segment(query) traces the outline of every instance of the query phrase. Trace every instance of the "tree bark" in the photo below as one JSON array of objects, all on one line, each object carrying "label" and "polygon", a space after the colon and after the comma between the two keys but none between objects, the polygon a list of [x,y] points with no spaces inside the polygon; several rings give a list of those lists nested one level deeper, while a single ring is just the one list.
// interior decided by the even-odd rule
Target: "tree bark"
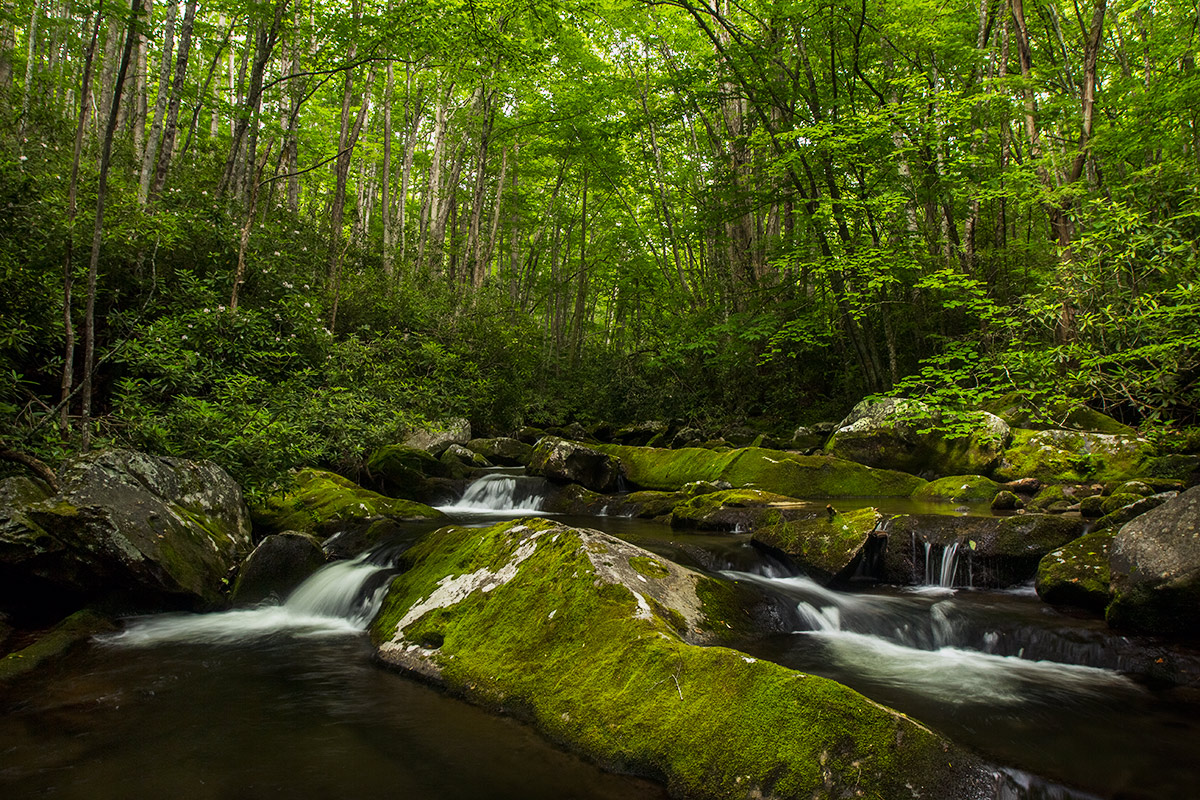
[{"label": "tree bark", "polygon": [[151,199],[159,197],[164,190],[173,155],[178,126],[178,119],[189,58],[197,4],[197,0],[189,0],[185,12],[176,61],[166,119],[163,130],[163,137],[154,178],[150,193]]}]

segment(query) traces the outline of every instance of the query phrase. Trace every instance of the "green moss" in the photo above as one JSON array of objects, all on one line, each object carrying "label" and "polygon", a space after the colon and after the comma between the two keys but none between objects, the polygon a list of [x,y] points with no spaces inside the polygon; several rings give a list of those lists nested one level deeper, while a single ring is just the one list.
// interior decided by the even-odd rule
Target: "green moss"
[{"label": "green moss", "polygon": [[366,489],[334,473],[313,469],[307,469],[297,473],[293,487],[285,492],[269,496],[262,504],[251,507],[252,518],[256,527],[272,532],[289,530],[326,535],[345,525],[359,523],[365,524],[380,517],[401,521],[430,520],[444,519],[444,515],[435,509],[412,501],[392,499]]},{"label": "green moss", "polygon": [[33,671],[49,661],[62,655],[79,643],[99,633],[116,630],[116,626],[108,619],[87,609],[75,613],[65,619],[31,645],[19,651],[9,654],[0,660],[0,682],[10,680]]},{"label": "green moss", "polygon": [[824,511],[762,527],[753,533],[754,540],[786,554],[799,564],[806,572],[826,580],[832,579],[844,573],[862,549],[868,537],[875,529],[881,517],[876,509],[870,507],[830,515]]},{"label": "green moss", "polygon": [[919,488],[912,496],[916,500],[940,502],[984,502],[991,501],[1000,489],[1000,485],[988,478],[977,475],[964,475],[962,476],[949,476],[935,480]]},{"label": "green moss", "polygon": [[1041,511],[1049,509],[1057,503],[1062,503],[1071,504],[1062,486],[1053,485],[1044,487],[1038,492],[1029,504],[1031,510]]},{"label": "green moss", "polygon": [[630,566],[639,574],[650,578],[663,578],[670,574],[669,570],[658,561],[649,557],[634,557],[629,559]]},{"label": "green moss", "polygon": [[1046,483],[1076,483],[1095,480],[1123,480],[1141,475],[1145,470],[1145,459],[1148,454],[1148,444],[1131,435],[1104,434],[1056,429],[1040,431],[1014,428],[1012,444],[1003,454],[1001,466],[993,474],[1002,481],[1028,477],[1036,478]]},{"label": "green moss", "polygon": [[683,448],[676,450],[596,444],[593,448],[612,455],[620,460],[630,481],[644,488],[672,491],[694,481],[727,481],[735,487],[750,487],[795,498],[809,498],[907,496],[925,483],[918,477],[897,471],[877,469],[827,456],[808,456],[753,447],[720,452],[697,448]]},{"label": "green moss", "polygon": [[1109,551],[1114,534],[1112,530],[1086,534],[1044,556],[1039,563],[1035,583],[1036,592],[1047,603],[1081,606],[1102,612],[1110,599],[1110,582]]},{"label": "green moss", "polygon": [[1111,514],[1124,507],[1137,502],[1142,499],[1144,495],[1140,494],[1118,492],[1106,497],[1101,504],[1101,510],[1104,515]]},{"label": "green moss", "polygon": [[[675,794],[696,798],[848,796],[891,798],[909,795],[905,783],[929,789],[947,783],[965,763],[931,732],[833,682],[780,667],[722,647],[697,647],[681,638],[679,621],[691,612],[660,594],[652,605],[610,576],[589,554],[589,542],[603,535],[566,528],[544,520],[524,520],[481,530],[450,528],[437,532],[409,551],[411,569],[395,579],[371,633],[384,661],[434,677],[455,693],[530,720],[550,737],[606,765],[662,778]],[[669,583],[681,592],[694,579],[704,621],[692,619],[691,628],[714,624],[733,613],[728,586],[664,564],[673,574]],[[654,612],[657,604],[677,610],[674,619]],[[604,539],[613,549],[631,546]],[[934,796],[955,796],[946,788]]]}]

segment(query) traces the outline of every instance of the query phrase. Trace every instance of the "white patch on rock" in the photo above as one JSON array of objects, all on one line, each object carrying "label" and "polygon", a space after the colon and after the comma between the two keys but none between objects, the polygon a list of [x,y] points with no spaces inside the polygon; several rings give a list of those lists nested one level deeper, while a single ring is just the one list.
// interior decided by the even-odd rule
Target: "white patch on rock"
[{"label": "white patch on rock", "polygon": [[638,609],[634,616],[638,619],[650,620],[653,617],[651,608],[644,597],[639,592],[632,592],[638,604]]}]

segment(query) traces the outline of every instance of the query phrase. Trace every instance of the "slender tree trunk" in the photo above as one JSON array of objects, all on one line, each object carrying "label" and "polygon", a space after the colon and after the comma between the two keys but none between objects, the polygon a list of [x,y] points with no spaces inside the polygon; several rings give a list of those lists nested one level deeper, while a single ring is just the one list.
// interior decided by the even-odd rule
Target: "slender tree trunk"
[{"label": "slender tree trunk", "polygon": [[158,89],[149,136],[142,154],[137,196],[139,205],[145,206],[149,197],[152,180],[155,170],[163,128],[163,122],[169,95],[169,84],[171,72],[171,64],[174,48],[174,32],[178,9],[178,0],[169,0],[163,38],[163,49],[159,74]]},{"label": "slender tree trunk", "polygon": [[94,58],[103,13],[97,10],[88,47],[85,53],[83,72],[81,84],[80,107],[73,148],[73,157],[67,197],[67,235],[65,243],[63,268],[64,284],[63,316],[64,328],[64,356],[60,387],[60,429],[65,436],[69,429],[69,400],[72,394],[75,362],[75,333],[72,308],[74,230],[77,211],[78,176],[84,135],[90,111],[89,106]]},{"label": "slender tree trunk", "polygon": [[95,305],[100,252],[103,239],[103,223],[113,140],[118,123],[123,87],[142,9],[141,0],[132,0],[131,13],[124,47],[113,85],[112,102],[101,150],[96,212],[88,274],[86,306],[84,324],[84,362],[81,389],[82,401],[82,450],[90,449],[93,382],[93,374],[95,366]]},{"label": "slender tree trunk", "polygon": [[389,62],[386,66],[383,106],[383,160],[381,182],[382,265],[385,274],[389,279],[394,275],[393,222],[391,203],[390,182],[392,166],[392,124],[391,109],[394,86],[394,76],[393,65]]},{"label": "slender tree trunk", "polygon": [[34,0],[27,32],[27,41],[26,64],[21,112],[18,124],[18,150],[22,149],[22,144],[26,132],[31,99],[35,91],[34,77],[36,46],[38,35],[38,27],[41,11],[39,0]]},{"label": "slender tree trunk", "polygon": [[245,269],[245,257],[253,224],[258,197],[262,182],[261,178],[270,154],[273,143],[269,141],[256,174],[252,178],[252,183],[250,187],[245,220],[241,232],[239,243],[238,257],[229,306],[231,315],[237,312],[239,300],[240,286],[244,283]]},{"label": "slender tree trunk", "polygon": [[197,5],[197,0],[189,0],[186,7],[172,82],[166,120],[163,129],[162,142],[150,194],[151,199],[160,196],[164,189],[174,152],[174,148],[178,127],[178,120],[189,57]]}]

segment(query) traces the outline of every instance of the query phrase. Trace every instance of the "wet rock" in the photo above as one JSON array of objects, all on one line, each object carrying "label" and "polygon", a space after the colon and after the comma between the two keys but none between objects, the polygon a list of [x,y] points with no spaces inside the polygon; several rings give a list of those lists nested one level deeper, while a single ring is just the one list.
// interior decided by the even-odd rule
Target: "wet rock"
[{"label": "wet rock", "polygon": [[1019,494],[1028,495],[1035,495],[1042,487],[1041,481],[1036,478],[1022,478],[1003,483],[1002,488],[1008,491]]},{"label": "wet rock", "polygon": [[1000,455],[1011,438],[1009,427],[1003,420],[986,412],[951,412],[935,408],[919,401],[899,398],[886,398],[881,400],[860,402],[841,423],[826,449],[833,456],[879,468],[900,470],[916,474],[931,473],[937,475],[987,474],[999,461]]},{"label": "wet rock", "polygon": [[505,437],[497,437],[488,439],[474,439],[467,443],[466,447],[493,464],[507,466],[528,466],[533,454],[533,447],[519,440]]},{"label": "wet rock", "polygon": [[537,475],[562,483],[576,483],[596,492],[613,492],[621,488],[625,477],[625,472],[620,461],[604,452],[572,441],[546,436],[535,447],[528,469],[531,475]]},{"label": "wet rock", "polygon": [[1126,506],[1132,505],[1142,499],[1143,495],[1139,494],[1123,493],[1116,493],[1104,498],[1101,504],[1101,510],[1104,515],[1110,514]]},{"label": "wet rock", "polygon": [[793,449],[803,451],[813,451],[818,450],[824,447],[828,439],[829,434],[825,433],[819,433],[812,428],[803,426],[796,429],[787,445],[789,449]]},{"label": "wet rock", "polygon": [[327,536],[350,527],[358,526],[365,527],[380,519],[399,521],[438,521],[446,517],[436,509],[408,500],[391,498],[366,489],[335,473],[307,468],[297,473],[292,486],[285,491],[271,495],[253,509],[255,526],[262,531],[276,533],[291,531]]},{"label": "wet rock", "polygon": [[110,619],[90,609],[85,609],[71,615],[42,635],[32,644],[18,651],[10,653],[0,660],[0,684],[25,675],[62,656],[76,646],[99,634],[117,631],[117,626]]},{"label": "wet rock", "polygon": [[[877,530],[882,517],[874,507],[842,512],[808,503],[804,508],[781,509],[774,520],[768,520],[753,530],[753,542],[784,554],[808,576],[823,583],[845,582],[854,577],[863,563],[881,555],[887,538]],[[862,569],[863,577],[875,579],[880,577],[875,566]]]},{"label": "wet rock", "polygon": [[292,531],[266,536],[241,566],[231,597],[234,606],[254,605],[272,597],[282,600],[325,563],[325,554],[318,539],[310,535]]},{"label": "wet rock", "polygon": [[518,430],[515,437],[523,443],[532,445],[545,436],[546,434],[544,430],[540,428],[530,426],[526,426]]},{"label": "wet rock", "polygon": [[1140,496],[1148,496],[1155,494],[1155,490],[1146,482],[1139,480],[1132,480],[1120,484],[1113,492],[1114,495],[1121,494],[1130,494]]},{"label": "wet rock", "polygon": [[884,580],[898,584],[926,584],[928,574],[939,575],[945,549],[954,544],[959,563],[955,585],[1002,588],[1022,583],[1033,577],[1043,556],[1075,539],[1084,533],[1085,524],[1082,519],[1042,514],[1025,514],[1000,517],[929,515],[901,515],[883,523],[890,538],[884,558]]},{"label": "wet rock", "polygon": [[677,503],[672,512],[671,523],[673,528],[735,532],[747,532],[765,525],[781,521],[785,512],[801,508],[810,512],[821,507],[814,504],[805,504],[793,498],[753,489],[730,489],[698,494]]},{"label": "wet rock", "polygon": [[451,444],[443,452],[438,460],[446,467],[451,479],[460,480],[480,469],[484,469],[493,466],[485,457],[461,445]]},{"label": "wet rock", "polygon": [[831,681],[752,658],[726,647],[696,647],[719,642],[730,632],[759,626],[736,585],[715,581],[613,537],[544,520],[520,520],[486,529],[444,528],[407,552],[410,569],[396,578],[370,632],[381,662],[432,681],[482,706],[520,715],[552,739],[606,766],[658,775],[680,796],[710,799],[758,797],[796,798],[853,796],[959,798],[973,795],[962,787],[981,773],[973,759],[927,729]]},{"label": "wet rock", "polygon": [[1035,589],[1042,600],[1050,604],[1076,606],[1102,612],[1110,600],[1110,581],[1109,552],[1114,533],[1110,530],[1086,534],[1044,556],[1039,563],[1035,580]]},{"label": "wet rock", "polygon": [[959,475],[946,477],[935,480],[919,488],[912,496],[914,500],[934,502],[960,503],[969,502],[984,502],[994,499],[999,489],[999,484],[983,476],[975,475]]},{"label": "wet rock", "polygon": [[40,494],[26,485],[8,498],[15,501],[14,513],[0,512],[0,550],[6,571],[89,598],[114,593],[133,595],[151,602],[208,606],[221,604],[226,573],[251,550],[249,516],[239,488],[229,475],[210,462],[158,457],[127,450],[110,450],[89,454],[70,461],[59,471],[59,493],[28,503]]},{"label": "wet rock", "polygon": [[998,492],[991,501],[990,507],[995,511],[1005,511],[1018,510],[1025,507],[1025,503],[1019,496],[1012,492],[1004,490]]},{"label": "wet rock", "polygon": [[1103,507],[1106,498],[1101,495],[1092,495],[1087,497],[1082,498],[1080,502],[1080,511],[1083,516],[1093,518],[1103,516],[1104,512]]},{"label": "wet rock", "polygon": [[439,455],[449,444],[466,444],[471,438],[471,427],[469,421],[463,418],[455,418],[438,423],[434,423],[424,428],[415,431],[406,436],[400,444],[406,447],[425,451],[434,456]]},{"label": "wet rock", "polygon": [[694,481],[725,481],[735,488],[752,488],[796,498],[871,497],[901,497],[910,495],[925,483],[921,478],[901,472],[877,469],[827,456],[809,456],[759,448],[745,448],[720,452],[697,448],[686,448],[675,450],[599,445],[595,448],[620,460],[629,481],[641,488],[672,491]]},{"label": "wet rock", "polygon": [[1194,487],[1137,517],[1120,528],[1113,540],[1110,558],[1113,599],[1106,612],[1108,623],[1115,627],[1154,633],[1200,634],[1200,487]]}]

